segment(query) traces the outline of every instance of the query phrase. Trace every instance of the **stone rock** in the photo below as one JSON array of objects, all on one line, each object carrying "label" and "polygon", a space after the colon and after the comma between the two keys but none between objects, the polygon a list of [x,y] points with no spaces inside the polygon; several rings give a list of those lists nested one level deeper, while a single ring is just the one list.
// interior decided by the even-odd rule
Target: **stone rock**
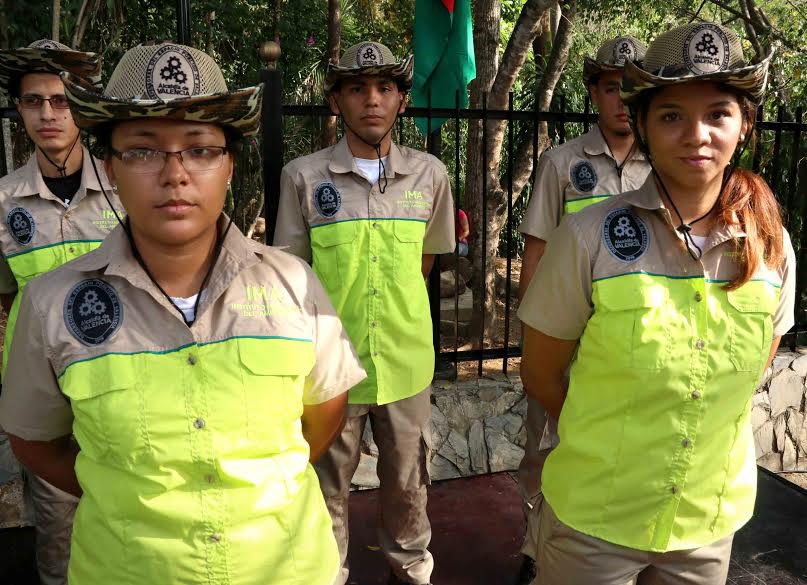
[{"label": "stone rock", "polygon": [[796,470],[799,471],[807,471],[807,456],[799,456],[799,457],[797,461]]},{"label": "stone rock", "polygon": [[453,464],[458,470],[462,476],[470,475],[471,468],[468,443],[464,436],[452,429],[447,439],[440,450],[439,455]]},{"label": "stone rock", "polygon": [[485,439],[488,451],[489,463],[491,472],[512,471],[517,469],[524,454],[524,450],[511,442],[505,434],[486,425],[485,432]]},{"label": "stone rock", "polygon": [[794,409],[789,409],[786,414],[787,422],[787,430],[791,438],[795,441],[799,440],[800,433],[803,427],[805,416]]},{"label": "stone rock", "polygon": [[798,375],[803,377],[807,376],[807,355],[803,355],[792,362],[791,367]]},{"label": "stone rock", "polygon": [[440,319],[445,320],[452,321],[456,319],[459,322],[466,322],[471,321],[473,314],[473,296],[470,288],[466,288],[464,292],[458,296],[458,310],[455,314],[455,298],[442,298],[440,302]]},{"label": "stone rock", "polygon": [[[503,433],[510,441],[514,441],[523,425],[523,420],[515,414],[507,413],[499,416],[490,418],[485,421],[486,429],[494,430]],[[488,445],[489,451],[491,447]]]},{"label": "stone rock", "polygon": [[504,413],[509,411],[521,400],[522,396],[520,393],[512,391],[508,391],[502,393],[496,400],[494,410],[497,413]]},{"label": "stone rock", "polygon": [[774,442],[773,421],[766,421],[754,434],[756,449],[756,456],[758,460],[766,456],[774,451]]},{"label": "stone rock", "polygon": [[358,467],[351,482],[354,487],[361,489],[376,489],[380,484],[377,474],[377,459],[365,453],[361,453]]},{"label": "stone rock", "polygon": [[522,394],[520,399],[515,406],[512,407],[511,412],[518,415],[523,419],[526,419],[527,413],[528,404],[526,396]]},{"label": "stone rock", "polygon": [[769,394],[771,405],[771,415],[775,418],[786,411],[789,407],[800,409],[805,388],[803,379],[792,370],[787,369],[782,371],[771,380]]},{"label": "stone rock", "polygon": [[775,375],[781,371],[787,368],[793,361],[794,355],[789,352],[784,352],[782,353],[778,353],[774,358],[771,365],[773,375]]},{"label": "stone rock", "polygon": [[473,272],[473,267],[471,261],[466,257],[461,257],[457,258],[454,254],[444,254],[440,256],[440,267],[441,273],[447,271],[454,272],[455,266],[459,265],[459,274],[466,283],[470,282]]},{"label": "stone rock", "polygon": [[452,344],[455,333],[455,326],[458,337],[463,338],[470,338],[470,323],[465,321],[456,322],[453,320],[446,320],[440,319],[440,331],[441,339],[445,342],[450,339]]},{"label": "stone rock", "polygon": [[430,478],[434,481],[457,478],[462,477],[462,474],[458,468],[450,461],[438,454],[437,453],[431,461],[430,472]]},{"label": "stone rock", "polygon": [[442,272],[440,275],[440,298],[452,298],[456,295],[460,295],[464,293],[466,289],[466,285],[461,275],[456,281],[454,272]]},{"label": "stone rock", "polygon": [[30,524],[30,520],[27,519],[26,508],[23,495],[23,479],[19,475],[10,480],[0,484],[0,529],[9,528]]},{"label": "stone rock", "polygon": [[782,468],[786,471],[795,470],[797,461],[797,456],[795,447],[791,439],[788,437],[785,441],[782,458]]},{"label": "stone rock", "polygon": [[435,406],[432,407],[432,442],[434,452],[438,452],[447,438],[451,430],[448,421],[442,412]]},{"label": "stone rock", "polygon": [[798,437],[798,445],[799,449],[807,460],[807,420],[800,431]]},{"label": "stone rock", "polygon": [[361,444],[361,451],[373,457],[378,458],[378,449],[374,441],[370,425],[366,424],[364,428]]},{"label": "stone rock", "polygon": [[767,391],[760,391],[755,394],[752,398],[752,407],[762,406],[770,412],[770,399]]},{"label": "stone rock", "polygon": [[485,440],[483,423],[479,420],[475,420],[471,425],[468,437],[469,453],[472,472],[480,474],[489,472],[488,461],[488,454]]},{"label": "stone rock", "polygon": [[751,420],[752,428],[755,432],[761,425],[770,420],[770,411],[762,406],[754,406],[751,411]]},{"label": "stone rock", "polygon": [[782,466],[781,455],[777,453],[769,453],[769,454],[759,459],[758,459],[757,463],[762,466],[771,471],[776,472],[782,472]]},{"label": "stone rock", "polygon": [[783,452],[784,448],[786,433],[786,416],[781,414],[774,422],[774,427],[775,449],[778,452]]}]

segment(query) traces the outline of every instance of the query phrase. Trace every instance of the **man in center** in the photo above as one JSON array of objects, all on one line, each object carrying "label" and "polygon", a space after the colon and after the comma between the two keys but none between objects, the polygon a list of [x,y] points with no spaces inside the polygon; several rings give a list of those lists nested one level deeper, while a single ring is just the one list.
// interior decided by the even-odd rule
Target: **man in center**
[{"label": "man in center", "polygon": [[315,466],[332,520],[343,564],[335,585],[344,585],[348,578],[348,499],[352,477],[359,463],[361,440],[368,418],[379,453],[377,470],[380,482],[378,540],[391,568],[389,584],[428,585],[434,564],[428,548],[432,530],[426,513],[431,415],[430,397],[434,358],[428,296],[424,277],[430,272],[435,256],[455,250],[454,212],[449,180],[444,165],[432,155],[394,144],[390,135],[397,118],[405,110],[406,94],[412,83],[412,57],[397,61],[386,46],[373,42],[362,42],[347,49],[337,65],[329,65],[324,88],[332,111],[342,117],[345,134],[338,144],[288,163],[282,172],[280,201],[274,243],[309,261],[323,283],[361,359],[369,377],[350,391],[347,421],[341,435]]}]

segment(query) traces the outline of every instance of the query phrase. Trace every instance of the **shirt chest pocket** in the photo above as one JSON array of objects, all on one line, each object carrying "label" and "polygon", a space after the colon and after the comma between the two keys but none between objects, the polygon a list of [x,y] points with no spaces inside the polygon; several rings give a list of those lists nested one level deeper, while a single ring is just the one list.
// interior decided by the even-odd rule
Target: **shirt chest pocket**
[{"label": "shirt chest pocket", "polygon": [[355,272],[358,261],[358,252],[356,248],[357,228],[355,222],[340,222],[338,223],[315,227],[311,233],[312,256],[313,260],[312,265],[313,269],[330,291],[349,282]]},{"label": "shirt chest pocket", "polygon": [[313,367],[315,358],[313,344],[309,342],[289,340],[270,340],[239,339],[239,361],[241,365],[242,395],[241,406],[243,417],[235,416],[241,422],[243,430],[242,434],[255,443],[265,452],[279,453],[299,446],[301,437],[301,417],[303,413],[303,401],[306,379]]},{"label": "shirt chest pocket", "polygon": [[737,371],[752,372],[759,375],[767,361],[772,341],[773,329],[772,317],[777,305],[779,292],[766,282],[752,281],[735,290],[727,291],[727,326],[729,330],[731,363]]},{"label": "shirt chest pocket", "polygon": [[669,301],[667,292],[663,286],[650,286],[626,289],[622,287],[610,287],[599,289],[595,304],[595,312],[598,316],[589,323],[593,327],[602,349],[613,361],[637,370],[661,370],[668,366],[672,344],[672,335],[669,320]]},{"label": "shirt chest pocket", "polygon": [[426,224],[420,221],[402,220],[396,220],[393,227],[394,236],[393,247],[393,266],[394,278],[397,283],[404,285],[410,285],[423,279],[422,272],[422,250]]},{"label": "shirt chest pocket", "polygon": [[134,362],[138,357],[116,355],[111,355],[72,365],[62,384],[63,393],[70,399],[74,417],[73,430],[83,453],[96,461],[108,461],[125,468],[129,468],[148,455],[150,442],[146,420],[146,406],[143,386],[139,383]]}]

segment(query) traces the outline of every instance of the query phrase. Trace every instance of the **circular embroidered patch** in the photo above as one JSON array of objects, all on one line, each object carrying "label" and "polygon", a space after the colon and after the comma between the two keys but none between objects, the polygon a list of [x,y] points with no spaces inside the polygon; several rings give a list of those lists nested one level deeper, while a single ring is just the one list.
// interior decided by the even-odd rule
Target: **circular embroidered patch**
[{"label": "circular embroidered patch", "polygon": [[570,181],[577,191],[583,193],[590,192],[597,186],[598,178],[596,171],[591,163],[586,160],[581,160],[574,164],[570,170]]},{"label": "circular embroidered patch", "polygon": [[175,45],[165,45],[158,50],[149,61],[146,72],[146,88],[148,97],[152,99],[174,99],[178,97],[187,97],[200,94],[200,77],[197,65],[192,55],[185,48]]},{"label": "circular embroidered patch", "polygon": [[315,208],[321,216],[329,218],[334,217],[341,207],[341,194],[331,182],[320,183],[315,189],[313,197]]},{"label": "circular embroidered patch", "polygon": [[613,63],[617,65],[622,65],[627,61],[635,61],[637,53],[637,49],[635,44],[632,39],[626,37],[622,37],[615,40],[613,51]]},{"label": "circular embroidered patch", "polygon": [[356,55],[357,63],[359,67],[377,66],[385,64],[384,63],[383,55],[375,43],[365,43],[359,47]]},{"label": "circular embroidered patch", "polygon": [[648,248],[649,236],[645,225],[641,219],[634,215],[629,208],[622,208],[611,211],[604,220],[602,237],[605,244],[611,254],[620,261],[627,262],[633,262],[642,256]]},{"label": "circular embroidered patch", "polygon": [[684,62],[691,72],[697,74],[704,74],[727,70],[729,61],[729,41],[727,35],[719,28],[713,24],[705,23],[694,28],[684,42],[683,53]]},{"label": "circular embroidered patch", "polygon": [[77,284],[69,291],[64,304],[64,317],[67,328],[74,337],[86,345],[98,345],[110,339],[121,325],[123,318],[123,308],[116,290],[105,281],[97,279],[88,279]]},{"label": "circular embroidered patch", "polygon": [[6,219],[8,228],[11,235],[15,242],[20,245],[26,245],[31,243],[36,232],[36,223],[33,217],[29,211],[20,207],[16,207],[9,212]]}]

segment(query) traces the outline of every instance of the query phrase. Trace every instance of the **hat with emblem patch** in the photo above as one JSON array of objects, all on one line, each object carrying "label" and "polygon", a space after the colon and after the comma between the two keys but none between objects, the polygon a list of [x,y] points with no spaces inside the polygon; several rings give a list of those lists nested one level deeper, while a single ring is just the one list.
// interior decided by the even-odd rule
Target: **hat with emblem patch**
[{"label": "hat with emblem patch", "polygon": [[595,58],[585,57],[583,71],[584,84],[588,85],[594,76],[604,72],[622,70],[627,62],[640,62],[645,58],[646,46],[633,36],[621,36],[607,41],[600,47]]},{"label": "hat with emblem patch", "polygon": [[411,89],[414,61],[411,55],[400,61],[396,60],[389,48],[380,43],[364,41],[350,47],[343,54],[338,65],[329,64],[326,74],[325,83],[325,90],[328,94],[340,80],[357,76],[382,75],[389,76],[397,82],[400,89],[405,91]]},{"label": "hat with emblem patch", "polygon": [[757,103],[762,99],[767,81],[768,69],[773,51],[758,63],[750,65],[745,59],[740,40],[731,29],[716,23],[698,22],[680,26],[660,35],[651,43],[641,66],[629,62],[625,67],[620,92],[622,100],[627,104],[634,102],[641,93],[650,89],[694,81],[715,81],[736,88]]},{"label": "hat with emblem patch", "polygon": [[0,50],[0,91],[10,93],[12,80],[30,73],[52,73],[58,75],[63,72],[68,72],[84,80],[88,85],[101,88],[101,57],[95,53],[72,50],[69,46],[47,39],[40,39],[23,48],[9,49]]},{"label": "hat with emblem patch", "polygon": [[125,53],[115,68],[103,92],[99,92],[76,76],[69,74],[62,75],[74,120],[78,127],[91,130],[107,122],[133,120],[148,118],[161,118],[218,124],[231,127],[247,136],[256,134],[259,128],[263,86],[261,85],[230,91],[216,62],[207,54],[194,48],[169,42],[139,45]]}]

